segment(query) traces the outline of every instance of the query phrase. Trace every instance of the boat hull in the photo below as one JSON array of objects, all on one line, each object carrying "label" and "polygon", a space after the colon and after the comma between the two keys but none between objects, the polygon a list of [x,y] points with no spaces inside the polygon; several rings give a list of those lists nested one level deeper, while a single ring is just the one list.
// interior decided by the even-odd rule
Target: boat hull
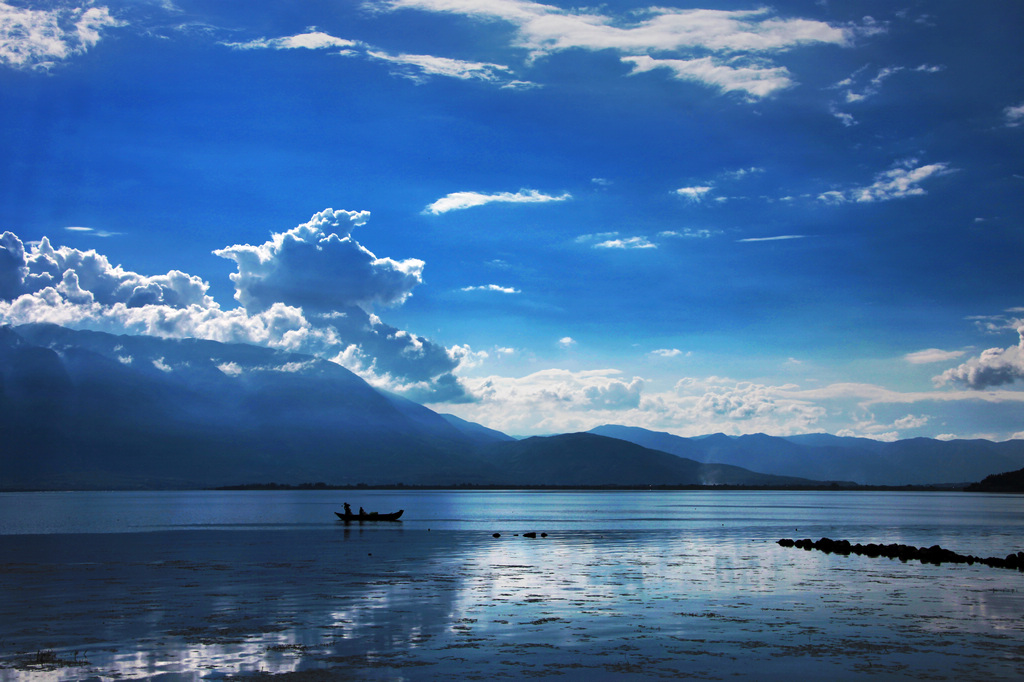
[{"label": "boat hull", "polygon": [[398,521],[404,512],[404,510],[400,510],[396,512],[384,514],[376,513],[352,514],[346,514],[342,512],[335,512],[336,516],[341,520],[347,522],[383,521]]}]

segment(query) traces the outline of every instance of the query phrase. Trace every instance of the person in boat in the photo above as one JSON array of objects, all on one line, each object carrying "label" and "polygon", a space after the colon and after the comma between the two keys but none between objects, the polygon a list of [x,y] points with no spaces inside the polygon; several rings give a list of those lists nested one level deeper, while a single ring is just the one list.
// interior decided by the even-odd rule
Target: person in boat
[{"label": "person in boat", "polygon": [[365,512],[362,506],[359,509],[359,515],[360,517],[365,516]]},{"label": "person in boat", "polygon": [[347,516],[351,516],[352,514],[351,508],[349,504],[350,503],[345,502],[343,506],[344,506],[344,514]]}]

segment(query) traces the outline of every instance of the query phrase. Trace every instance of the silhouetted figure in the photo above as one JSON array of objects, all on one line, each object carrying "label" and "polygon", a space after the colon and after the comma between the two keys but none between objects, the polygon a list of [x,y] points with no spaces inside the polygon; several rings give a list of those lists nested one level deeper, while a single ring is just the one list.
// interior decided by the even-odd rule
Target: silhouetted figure
[{"label": "silhouetted figure", "polygon": [[350,503],[345,502],[343,506],[344,506],[344,512],[346,516],[351,516],[352,514],[351,508],[349,504]]},{"label": "silhouetted figure", "polygon": [[365,514],[364,510],[361,506],[359,509],[359,516],[364,516]]}]

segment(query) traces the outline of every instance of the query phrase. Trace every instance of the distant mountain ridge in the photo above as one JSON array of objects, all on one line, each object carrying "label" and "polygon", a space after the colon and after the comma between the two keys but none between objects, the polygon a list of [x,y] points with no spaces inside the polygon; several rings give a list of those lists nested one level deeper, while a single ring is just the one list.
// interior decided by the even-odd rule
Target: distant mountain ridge
[{"label": "distant mountain ridge", "polygon": [[756,434],[732,437],[720,433],[691,439],[630,426],[604,425],[592,429],[590,433],[617,438],[701,462],[729,464],[755,470],[822,481],[850,481],[863,485],[932,485],[976,482],[991,474],[1018,469],[1024,466],[1024,441],[953,440],[949,441],[921,438],[890,442],[816,434],[779,437]]},{"label": "distant mountain ridge", "polygon": [[0,328],[0,489],[142,489],[216,487],[252,483],[405,484],[416,485],[698,485],[706,483],[759,486],[808,484],[801,480],[684,459],[616,439],[586,433],[519,440],[376,389],[344,367],[312,356],[246,345],[77,331],[47,324]]}]

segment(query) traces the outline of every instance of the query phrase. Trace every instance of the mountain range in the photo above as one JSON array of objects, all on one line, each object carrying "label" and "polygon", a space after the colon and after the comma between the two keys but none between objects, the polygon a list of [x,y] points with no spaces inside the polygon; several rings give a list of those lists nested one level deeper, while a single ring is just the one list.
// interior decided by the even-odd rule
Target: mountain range
[{"label": "mountain range", "polygon": [[270,482],[286,485],[319,482],[335,485],[499,485],[516,486],[701,485],[800,486],[825,481],[890,484],[968,481],[1024,466],[1024,442],[955,441],[950,443],[921,439],[891,443],[820,435],[780,438],[758,435],[735,438],[720,434],[694,439],[621,426],[602,426],[591,432],[519,439],[449,415],[441,415],[406,399],[377,389],[338,364],[307,355],[247,345],[198,340],[115,335],[42,324],[0,327],[0,489],[186,489]]},{"label": "mountain range", "polygon": [[938,485],[966,483],[979,480],[991,474],[1015,470],[1024,466],[1024,441],[942,440],[918,438],[887,442],[863,438],[842,437],[826,434],[809,434],[781,437],[759,434],[728,436],[720,433],[694,438],[685,438],[635,427],[615,425],[604,425],[591,430],[591,433],[624,440],[700,462],[728,464],[781,475],[802,477],[823,481],[850,481],[863,485]]}]

